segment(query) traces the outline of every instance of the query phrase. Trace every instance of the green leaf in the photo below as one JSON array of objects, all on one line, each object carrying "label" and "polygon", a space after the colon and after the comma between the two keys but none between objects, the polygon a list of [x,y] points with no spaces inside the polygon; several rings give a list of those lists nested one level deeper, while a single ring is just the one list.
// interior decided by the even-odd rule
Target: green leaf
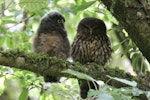
[{"label": "green leaf", "polygon": [[95,95],[98,95],[100,92],[96,90],[90,89],[88,92],[88,97],[91,97]]},{"label": "green leaf", "polygon": [[102,93],[98,95],[98,99],[96,100],[114,100],[113,96],[107,93]]},{"label": "green leaf", "polygon": [[77,5],[81,5],[82,4],[82,0],[75,0],[76,4]]},{"label": "green leaf", "polygon": [[4,3],[5,5],[5,0],[0,0],[0,7],[2,11],[2,7]]},{"label": "green leaf", "polygon": [[40,10],[42,8],[43,8],[47,7],[48,3],[48,0],[20,0],[19,4],[23,9],[24,7],[27,11],[32,12],[34,12]]},{"label": "green leaf", "polygon": [[103,14],[104,14],[104,21],[109,21],[110,23],[110,21],[115,24],[118,25],[119,24],[117,20],[116,21],[115,17],[112,16],[112,15],[107,9],[103,8],[98,8],[97,7],[96,12]]},{"label": "green leaf", "polygon": [[15,17],[12,15],[8,15],[10,16],[2,16],[1,19],[3,20],[7,20]]},{"label": "green leaf", "polygon": [[5,77],[0,77],[0,95],[2,95],[5,89],[5,85],[6,79]]},{"label": "green leaf", "polygon": [[48,94],[44,93],[40,96],[40,100],[47,100]]},{"label": "green leaf", "polygon": [[122,55],[122,56],[127,54],[131,48],[131,47],[128,43],[128,45],[124,51]]},{"label": "green leaf", "polygon": [[112,77],[107,75],[107,77],[110,77],[108,78],[113,79],[117,81],[121,82],[130,86],[136,87],[137,85],[138,84],[134,81],[130,81],[128,80],[115,77]]},{"label": "green leaf", "polygon": [[121,45],[120,44],[116,44],[118,45],[113,46],[113,51],[114,51],[118,50]]},{"label": "green leaf", "polygon": [[4,43],[5,39],[4,37],[0,37],[0,45],[1,47]]},{"label": "green leaf", "polygon": [[19,97],[19,100],[27,100],[29,92],[29,90],[28,89],[24,89],[21,93]]},{"label": "green leaf", "polygon": [[77,6],[73,9],[73,13],[74,11],[75,13],[79,11],[82,11],[87,8],[94,4],[96,1],[96,0],[95,1],[91,1],[82,3],[82,5],[78,6]]},{"label": "green leaf", "polygon": [[12,23],[10,24],[14,24],[18,23],[14,20],[8,19],[6,20],[2,20],[4,24],[10,23],[8,24]]},{"label": "green leaf", "polygon": [[11,37],[7,37],[9,38],[6,38],[6,42],[8,47],[10,48],[14,48],[12,47],[14,46],[12,41],[13,41]]},{"label": "green leaf", "polygon": [[133,96],[138,96],[144,93],[145,92],[141,90],[135,87],[136,88],[133,88],[132,92]]},{"label": "green leaf", "polygon": [[81,79],[91,80],[92,81],[96,81],[96,80],[89,76],[83,73],[69,69],[61,72],[66,73],[67,73],[77,77]]},{"label": "green leaf", "polygon": [[4,3],[4,0],[0,0],[0,5]]},{"label": "green leaf", "polygon": [[16,24],[18,22],[12,19],[13,18],[15,17],[11,15],[9,16],[5,16],[1,17],[1,24],[3,24],[3,25],[8,23],[12,23]]},{"label": "green leaf", "polygon": [[0,78],[4,76],[6,75],[0,74]]},{"label": "green leaf", "polygon": [[139,55],[137,55],[134,59],[133,57],[132,65],[134,70],[136,70],[138,63],[139,59]]}]

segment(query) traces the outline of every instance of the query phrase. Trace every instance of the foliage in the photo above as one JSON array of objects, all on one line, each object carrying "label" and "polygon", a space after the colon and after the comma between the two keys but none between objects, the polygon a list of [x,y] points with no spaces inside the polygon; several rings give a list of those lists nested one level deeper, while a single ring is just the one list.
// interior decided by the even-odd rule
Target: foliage
[{"label": "foliage", "polygon": [[[32,52],[32,48],[31,46],[32,42],[32,38],[36,32],[40,19],[44,14],[51,10],[58,10],[65,16],[66,20],[66,26],[69,37],[71,44],[76,33],[76,28],[78,23],[82,18],[87,17],[94,17],[102,19],[105,21],[107,28],[107,33],[110,38],[112,42],[112,45],[114,52],[112,56],[112,60],[110,62],[107,66],[119,67],[119,68],[127,70],[129,68],[131,70],[128,70],[131,74],[136,74],[132,71],[132,67],[137,74],[141,74],[143,75],[145,71],[147,71],[148,65],[146,61],[139,50],[128,36],[125,30],[121,27],[119,27],[119,23],[117,21],[110,13],[100,1],[94,0],[93,1],[87,0],[27,0],[0,0],[0,18],[1,16],[0,23],[0,44],[1,50],[14,49],[19,48],[17,49],[23,50],[27,52]],[[40,98],[40,100],[57,100],[61,99],[66,100],[76,100],[80,99],[78,85],[77,80],[71,79],[62,78],[59,83],[55,83],[49,84],[44,88],[48,89],[42,94],[40,94],[41,89],[42,85],[40,84],[44,84],[43,77],[35,74],[31,72],[8,67],[0,66],[0,92],[1,98],[6,97],[7,96],[7,100],[25,100],[29,97],[33,100]],[[138,90],[135,86],[127,88],[123,88],[119,89],[114,88],[105,84],[100,85],[101,89],[98,91],[92,90],[89,92],[89,96],[97,94],[99,99],[103,98],[103,100],[138,100],[133,98],[133,96],[136,98],[142,94],[146,94],[146,92]],[[89,76],[78,72],[72,71],[66,72],[72,74],[82,78],[90,80],[90,79],[95,80]],[[116,31],[118,35],[119,34],[124,34],[125,39],[121,40],[120,41],[116,35]],[[133,84],[133,83],[125,80],[111,77],[113,79],[120,80],[124,83],[129,84]],[[122,49],[122,46],[125,42],[127,45],[125,49]],[[9,92],[11,86],[15,92]],[[114,24],[118,27],[113,27]],[[127,56],[129,53],[129,59]],[[6,93],[9,94],[5,96]]]}]

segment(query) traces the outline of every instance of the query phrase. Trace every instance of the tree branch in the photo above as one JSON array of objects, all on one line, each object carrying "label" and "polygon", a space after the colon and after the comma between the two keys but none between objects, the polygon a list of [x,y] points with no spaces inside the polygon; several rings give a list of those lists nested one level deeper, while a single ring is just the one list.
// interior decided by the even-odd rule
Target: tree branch
[{"label": "tree branch", "polygon": [[[60,59],[52,57],[48,57],[47,55],[43,55],[32,53],[26,53],[18,50],[14,50],[12,51],[8,51],[4,52],[0,51],[0,65],[8,66],[19,69],[31,71],[37,74],[43,75],[43,76],[47,75],[52,76],[62,77],[62,76],[70,78],[76,78],[76,77],[66,73],[62,73],[62,71],[69,69],[70,69],[84,73],[89,75],[94,78],[98,80],[101,80],[110,85],[116,87],[126,87],[127,85],[114,80],[110,80],[110,78],[106,76],[108,76],[108,75],[112,77],[118,77],[126,79],[131,81],[133,80],[137,82],[138,84],[138,86],[137,87],[144,90],[150,90],[150,86],[148,81],[148,83],[145,82],[145,80],[135,78],[122,70],[117,69],[119,68],[114,69],[107,67],[103,67],[95,64],[81,65],[81,64],[77,62],[73,62],[73,63]],[[109,80],[111,81],[108,81]]]}]

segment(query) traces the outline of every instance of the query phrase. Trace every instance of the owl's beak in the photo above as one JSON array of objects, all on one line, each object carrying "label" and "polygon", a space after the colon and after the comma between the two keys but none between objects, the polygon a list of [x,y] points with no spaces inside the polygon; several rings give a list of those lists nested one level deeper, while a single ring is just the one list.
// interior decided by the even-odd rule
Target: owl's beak
[{"label": "owl's beak", "polygon": [[90,34],[92,34],[93,30],[91,28],[90,30]]}]

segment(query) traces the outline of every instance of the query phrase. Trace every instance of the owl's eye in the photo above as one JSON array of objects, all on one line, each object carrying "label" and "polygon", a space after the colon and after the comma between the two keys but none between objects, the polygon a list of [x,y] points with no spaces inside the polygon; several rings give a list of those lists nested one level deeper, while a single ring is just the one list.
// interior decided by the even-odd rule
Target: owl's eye
[{"label": "owl's eye", "polygon": [[63,19],[59,19],[58,18],[57,23],[60,24],[64,23],[64,20]]},{"label": "owl's eye", "polygon": [[58,24],[61,24],[62,22],[59,18],[57,21]]}]

